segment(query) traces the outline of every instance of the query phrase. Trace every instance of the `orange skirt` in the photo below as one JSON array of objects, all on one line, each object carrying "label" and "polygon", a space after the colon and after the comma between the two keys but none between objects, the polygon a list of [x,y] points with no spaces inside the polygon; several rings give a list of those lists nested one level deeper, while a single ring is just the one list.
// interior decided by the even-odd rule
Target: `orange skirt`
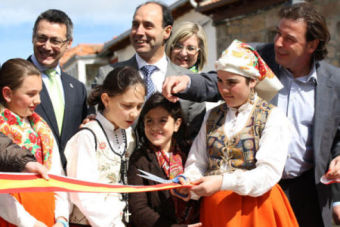
[{"label": "orange skirt", "polygon": [[200,217],[202,223],[204,227],[233,227],[237,226],[252,227],[294,227],[299,225],[288,200],[278,183],[270,191],[259,197],[242,196],[230,191],[224,191],[218,192],[209,197],[204,197],[201,204]]},{"label": "orange skirt", "polygon": [[[55,223],[54,211],[55,209],[55,200],[54,193],[52,192],[27,192],[25,193],[11,193],[11,195],[17,199],[17,201],[21,203],[27,212],[41,222],[45,223],[48,226],[53,226]],[[6,221],[0,217],[0,227],[13,227],[16,225],[13,225]]]}]

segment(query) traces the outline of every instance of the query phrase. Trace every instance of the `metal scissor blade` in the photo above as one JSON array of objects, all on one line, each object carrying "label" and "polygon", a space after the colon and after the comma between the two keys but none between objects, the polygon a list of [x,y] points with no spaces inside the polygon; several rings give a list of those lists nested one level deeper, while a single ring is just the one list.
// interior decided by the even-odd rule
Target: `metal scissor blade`
[{"label": "metal scissor blade", "polygon": [[166,180],[162,178],[148,172],[138,169],[142,174],[137,174],[137,175],[146,179],[147,179],[160,183],[171,183],[174,181],[170,180]]}]

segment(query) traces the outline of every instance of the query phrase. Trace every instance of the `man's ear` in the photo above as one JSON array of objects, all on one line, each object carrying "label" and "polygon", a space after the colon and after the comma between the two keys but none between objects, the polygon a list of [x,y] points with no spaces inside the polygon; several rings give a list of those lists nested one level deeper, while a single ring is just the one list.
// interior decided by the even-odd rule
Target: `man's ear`
[{"label": "man's ear", "polygon": [[169,25],[165,27],[164,30],[164,40],[168,40],[171,34],[172,28],[172,27],[173,26]]},{"label": "man's ear", "polygon": [[67,49],[71,48],[73,41],[72,37],[71,39],[67,41]]},{"label": "man's ear", "polygon": [[313,54],[317,48],[319,44],[319,40],[318,39],[314,39],[316,40],[308,41],[307,48],[308,46],[308,52],[311,54]]}]

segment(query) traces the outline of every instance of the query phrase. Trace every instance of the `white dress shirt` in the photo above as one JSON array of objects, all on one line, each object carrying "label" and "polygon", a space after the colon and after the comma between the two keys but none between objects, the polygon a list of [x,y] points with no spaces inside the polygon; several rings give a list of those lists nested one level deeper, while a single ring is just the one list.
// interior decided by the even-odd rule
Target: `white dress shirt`
[{"label": "white dress shirt", "polygon": [[[34,65],[38,68],[41,73],[42,77],[42,80],[48,92],[50,97],[51,97],[51,102],[52,100],[53,102],[52,97],[55,97],[55,95],[59,96],[59,92],[53,90],[53,92],[49,86],[49,77],[43,72],[48,69],[47,68],[43,66],[41,66],[34,55],[34,53],[31,58]],[[60,88],[64,88],[63,87],[61,79],[61,69],[59,65],[59,63],[54,69],[56,70],[57,74],[57,83],[59,83]],[[60,89],[63,91],[61,93],[63,97],[62,98],[64,101],[64,89]]]},{"label": "white dress shirt", "polygon": [[[150,75],[155,88],[155,91],[162,92],[162,88],[163,82],[164,81],[167,70],[168,61],[165,54],[164,54],[162,58],[157,62],[151,65],[157,66],[158,69]],[[136,53],[136,59],[140,75],[144,80],[144,75],[141,71],[140,69],[144,66],[146,65],[150,65],[150,64],[146,62]]]},{"label": "white dress shirt", "polygon": [[296,78],[286,69],[282,68],[283,74],[280,78],[280,80],[284,87],[278,94],[278,103],[277,105],[286,115],[295,128],[289,148],[288,158],[284,169],[283,176],[284,179],[288,179],[298,177],[304,172],[312,169],[314,164],[313,149],[313,130],[315,106],[315,89],[317,81],[316,70],[314,65],[311,71],[308,75],[302,77]]}]

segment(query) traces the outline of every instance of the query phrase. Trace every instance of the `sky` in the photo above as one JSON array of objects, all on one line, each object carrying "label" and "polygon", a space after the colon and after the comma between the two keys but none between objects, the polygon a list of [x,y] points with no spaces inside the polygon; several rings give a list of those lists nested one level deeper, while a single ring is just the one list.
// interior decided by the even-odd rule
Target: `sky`
[{"label": "sky", "polygon": [[[35,20],[41,12],[50,9],[58,9],[64,11],[71,19],[74,25],[73,46],[83,43],[103,43],[108,41],[124,32],[130,28],[132,18],[135,8],[146,0],[54,0],[0,0],[0,64],[9,59],[18,57],[26,59],[32,52],[32,32]],[[163,3],[170,5],[177,0],[162,0]]]}]

